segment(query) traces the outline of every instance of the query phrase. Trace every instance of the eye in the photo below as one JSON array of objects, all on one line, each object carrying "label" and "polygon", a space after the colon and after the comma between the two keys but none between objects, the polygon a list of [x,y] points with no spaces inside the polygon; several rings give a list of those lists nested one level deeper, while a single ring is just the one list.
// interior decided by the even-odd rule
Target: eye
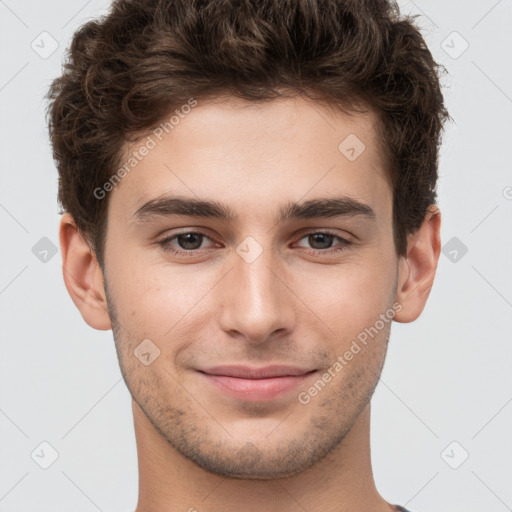
[{"label": "eye", "polygon": [[[204,234],[199,232],[183,232],[166,238],[158,243],[164,251],[179,255],[194,255],[195,251],[201,248],[202,242],[206,239],[211,239]],[[177,250],[171,243],[175,240],[178,246]]]},{"label": "eye", "polygon": [[[308,243],[312,245],[313,250],[307,252],[320,253],[331,253],[344,250],[353,243],[353,242],[336,234],[329,231],[323,231],[311,232],[302,237],[301,240],[306,239]],[[337,240],[339,245],[332,247],[333,242]]]}]

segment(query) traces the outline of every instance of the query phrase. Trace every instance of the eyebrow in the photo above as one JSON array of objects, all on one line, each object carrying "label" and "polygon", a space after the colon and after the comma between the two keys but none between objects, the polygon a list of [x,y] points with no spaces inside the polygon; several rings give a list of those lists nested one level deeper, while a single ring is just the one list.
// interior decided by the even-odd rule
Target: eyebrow
[{"label": "eyebrow", "polygon": [[[216,219],[228,222],[233,222],[238,218],[237,214],[227,205],[214,200],[204,200],[193,198],[167,195],[150,200],[137,209],[133,215],[136,222],[143,222],[152,220],[156,217],[165,217],[174,215]],[[370,220],[376,220],[375,211],[368,205],[357,200],[346,196],[327,198],[318,198],[299,203],[289,202],[280,208],[278,215],[278,222],[303,219],[344,217],[349,216],[361,216]]]}]

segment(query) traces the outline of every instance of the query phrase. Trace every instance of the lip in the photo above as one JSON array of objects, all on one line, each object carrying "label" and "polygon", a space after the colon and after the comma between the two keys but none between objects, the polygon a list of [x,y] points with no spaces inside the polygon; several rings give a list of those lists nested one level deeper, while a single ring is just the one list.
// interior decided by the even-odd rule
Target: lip
[{"label": "lip", "polygon": [[220,366],[199,370],[199,374],[205,377],[210,384],[229,396],[246,401],[265,401],[272,400],[284,395],[300,385],[317,371],[290,366],[276,366],[253,368],[246,366]]}]

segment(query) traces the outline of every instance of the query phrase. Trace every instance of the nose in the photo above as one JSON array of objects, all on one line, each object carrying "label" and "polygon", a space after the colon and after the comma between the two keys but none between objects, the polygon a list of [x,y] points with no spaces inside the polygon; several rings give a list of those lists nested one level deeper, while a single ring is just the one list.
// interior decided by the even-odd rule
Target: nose
[{"label": "nose", "polygon": [[232,337],[241,339],[254,344],[262,344],[277,336],[285,336],[293,330],[296,314],[297,300],[290,286],[290,277],[283,264],[278,261],[278,256],[272,253],[271,249],[265,249],[255,261],[249,262],[234,252],[229,271],[218,289],[220,294],[220,309],[219,318],[221,328]]}]

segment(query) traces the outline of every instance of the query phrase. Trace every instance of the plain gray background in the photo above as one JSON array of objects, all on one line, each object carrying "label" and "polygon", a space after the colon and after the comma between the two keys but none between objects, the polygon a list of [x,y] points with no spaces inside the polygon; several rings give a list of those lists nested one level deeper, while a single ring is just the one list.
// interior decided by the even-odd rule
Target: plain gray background
[{"label": "plain gray background", "polygon": [[[446,102],[454,121],[447,126],[440,160],[439,203],[442,213],[443,252],[431,296],[421,318],[411,324],[393,324],[389,351],[382,378],[373,397],[372,442],[374,474],[379,491],[389,502],[401,504],[415,512],[504,512],[512,509],[512,196],[512,68],[512,0],[400,1],[402,12],[419,14],[422,31],[437,61],[445,65],[449,74],[443,80]],[[135,508],[138,486],[131,399],[120,374],[111,332],[96,331],[85,324],[63,285],[58,237],[57,174],[49,147],[42,99],[52,79],[60,74],[62,55],[78,25],[107,11],[108,1],[0,0],[0,141],[2,258],[0,280],[1,342],[0,373],[0,512],[129,511]],[[46,470],[40,466],[52,461],[52,449],[59,456]]]}]

